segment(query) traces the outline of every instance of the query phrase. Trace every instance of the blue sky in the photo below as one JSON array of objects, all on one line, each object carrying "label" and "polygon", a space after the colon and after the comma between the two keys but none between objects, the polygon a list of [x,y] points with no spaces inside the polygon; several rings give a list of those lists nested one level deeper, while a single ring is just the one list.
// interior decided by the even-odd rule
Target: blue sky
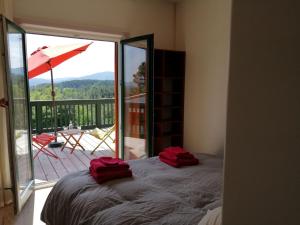
[{"label": "blue sky", "polygon": [[129,45],[126,45],[125,48],[125,61],[124,59],[125,67],[125,81],[128,82],[133,82],[133,77],[132,75],[137,72],[139,65],[141,65],[141,63],[145,62],[146,58],[146,53],[145,49],[133,47]]},{"label": "blue sky", "polygon": [[[93,44],[89,46],[87,50],[80,54],[75,56],[59,65],[53,69],[53,73],[55,78],[75,77],[79,77],[95,73],[107,71],[114,71],[114,43],[112,42],[79,39],[40,35],[30,34],[26,34],[27,44],[27,57],[29,57],[31,53],[40,47],[45,46],[51,46],[68,44],[85,43],[89,43],[93,41]],[[38,78],[50,79],[50,72],[47,72],[36,77]]]}]

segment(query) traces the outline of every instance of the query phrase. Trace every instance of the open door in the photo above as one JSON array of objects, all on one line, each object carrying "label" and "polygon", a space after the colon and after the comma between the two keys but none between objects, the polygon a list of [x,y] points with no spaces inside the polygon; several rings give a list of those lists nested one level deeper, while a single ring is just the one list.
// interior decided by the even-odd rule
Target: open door
[{"label": "open door", "polygon": [[121,126],[122,130],[121,139],[121,146],[122,156],[125,160],[151,157],[153,154],[152,145],[153,111],[153,53],[154,49],[153,44],[154,35],[152,34],[132,38],[121,41],[122,72],[121,87]]},{"label": "open door", "polygon": [[5,97],[8,102],[7,115],[7,128],[8,144],[10,155],[10,162],[12,174],[13,185],[14,187],[16,212],[20,211],[24,204],[26,202],[33,190],[34,179],[33,172],[32,153],[31,149],[29,104],[28,83],[25,46],[25,31],[1,15],[1,28],[0,35],[1,41],[0,45],[1,51],[4,55],[2,64],[5,64],[4,78],[5,86]]}]

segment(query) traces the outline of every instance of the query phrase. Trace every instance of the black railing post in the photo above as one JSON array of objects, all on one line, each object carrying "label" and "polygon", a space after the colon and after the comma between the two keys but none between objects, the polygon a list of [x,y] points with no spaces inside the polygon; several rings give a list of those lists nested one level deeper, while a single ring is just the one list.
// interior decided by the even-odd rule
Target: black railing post
[{"label": "black railing post", "polygon": [[97,101],[96,104],[96,113],[95,111],[96,115],[96,127],[101,128],[102,124],[101,123],[101,101]]},{"label": "black railing post", "polygon": [[35,105],[36,109],[36,133],[42,133],[43,128],[42,121],[42,105],[38,103],[38,104]]}]

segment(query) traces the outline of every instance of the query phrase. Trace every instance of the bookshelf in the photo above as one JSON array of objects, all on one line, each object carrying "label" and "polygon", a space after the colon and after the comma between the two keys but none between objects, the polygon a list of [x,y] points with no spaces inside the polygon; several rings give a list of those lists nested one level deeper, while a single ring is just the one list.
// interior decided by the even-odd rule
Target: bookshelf
[{"label": "bookshelf", "polygon": [[184,108],[184,92],[185,70],[185,52],[180,51],[160,50],[154,50],[154,87],[153,91],[154,99],[154,119],[153,138],[154,154],[156,155],[164,148],[170,146],[183,146],[183,130]]}]

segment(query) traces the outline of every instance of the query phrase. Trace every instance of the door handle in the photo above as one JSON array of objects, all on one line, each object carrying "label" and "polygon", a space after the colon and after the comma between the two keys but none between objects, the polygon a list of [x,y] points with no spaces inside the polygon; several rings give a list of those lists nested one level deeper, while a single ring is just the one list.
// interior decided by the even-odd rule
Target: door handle
[{"label": "door handle", "polygon": [[2,98],[0,100],[0,107],[7,108],[8,106],[8,101],[6,99]]}]

